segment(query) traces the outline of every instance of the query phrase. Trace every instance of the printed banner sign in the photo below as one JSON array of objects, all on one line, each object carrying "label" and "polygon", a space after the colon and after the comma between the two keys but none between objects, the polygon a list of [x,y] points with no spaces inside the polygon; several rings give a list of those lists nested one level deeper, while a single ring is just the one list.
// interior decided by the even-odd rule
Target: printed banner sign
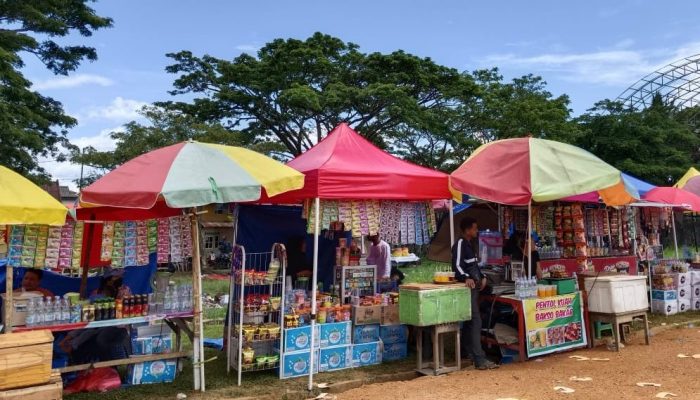
[{"label": "printed banner sign", "polygon": [[579,347],[587,345],[586,329],[584,325],[583,310],[580,293],[543,298],[523,299],[527,345],[527,353],[529,357],[537,356]]}]

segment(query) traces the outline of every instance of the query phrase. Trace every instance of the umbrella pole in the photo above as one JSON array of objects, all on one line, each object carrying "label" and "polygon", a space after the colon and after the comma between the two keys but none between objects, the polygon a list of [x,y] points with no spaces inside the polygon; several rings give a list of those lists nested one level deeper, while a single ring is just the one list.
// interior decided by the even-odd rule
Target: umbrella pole
[{"label": "umbrella pole", "polygon": [[672,208],[671,210],[671,215],[672,223],[673,235],[675,251],[675,255],[676,259],[679,259],[679,253],[677,240],[677,236],[675,218],[674,210]]},{"label": "umbrella pole", "polygon": [[8,262],[6,265],[6,296],[4,304],[5,328],[5,333],[9,333],[12,331],[13,311],[13,266]]},{"label": "umbrella pole", "polygon": [[204,368],[203,361],[204,357],[203,350],[203,337],[202,302],[201,266],[200,251],[200,247],[199,228],[197,219],[196,208],[193,208],[190,217],[193,241],[192,268],[193,280],[194,314],[194,338],[193,343],[194,355],[193,359],[194,367],[194,386],[195,390],[205,391]]},{"label": "umbrella pole", "polygon": [[308,385],[308,389],[309,391],[313,390],[313,377],[315,365],[315,334],[316,312],[317,282],[318,260],[319,224],[320,203],[320,199],[317,197],[314,202],[314,238],[313,261],[312,282],[312,286],[311,290],[312,294],[311,305],[311,338],[310,342],[311,346],[310,367]]},{"label": "umbrella pole", "polygon": [[450,239],[451,249],[454,244],[455,240],[454,219],[454,214],[453,201],[451,198],[449,201],[449,219],[450,235]]},{"label": "umbrella pole", "polygon": [[528,277],[532,276],[532,213],[531,200],[528,204],[528,231],[526,235],[528,246],[528,251],[527,255],[528,259]]}]

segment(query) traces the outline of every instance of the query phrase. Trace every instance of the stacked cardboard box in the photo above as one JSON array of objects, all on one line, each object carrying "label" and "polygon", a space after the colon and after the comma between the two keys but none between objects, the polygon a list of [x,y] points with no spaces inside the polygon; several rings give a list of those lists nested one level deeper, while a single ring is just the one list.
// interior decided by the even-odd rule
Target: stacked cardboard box
[{"label": "stacked cardboard box", "polygon": [[[652,284],[652,312],[667,315],[672,315],[681,312],[685,312],[694,308],[693,293],[694,287],[698,287],[698,308],[694,309],[700,309],[700,271],[693,271],[691,272],[680,272],[655,275]],[[697,285],[692,285],[694,276],[697,280]]]},{"label": "stacked cardboard box", "polygon": [[690,298],[691,302],[691,310],[700,310],[700,270],[695,270],[690,272],[691,294]]}]

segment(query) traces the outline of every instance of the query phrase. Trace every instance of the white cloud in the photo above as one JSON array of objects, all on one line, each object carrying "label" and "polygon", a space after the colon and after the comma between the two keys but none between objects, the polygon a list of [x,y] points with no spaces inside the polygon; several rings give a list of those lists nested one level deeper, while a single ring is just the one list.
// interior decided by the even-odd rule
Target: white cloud
[{"label": "white cloud", "polygon": [[99,119],[115,121],[127,121],[136,120],[143,117],[137,112],[148,103],[139,100],[127,99],[120,97],[116,97],[110,104],[100,107],[91,107],[84,111],[77,114],[76,119]]},{"label": "white cloud", "polygon": [[644,76],[677,59],[700,52],[700,42],[688,43],[673,49],[631,49],[635,42],[625,39],[615,44],[613,49],[585,53],[553,52],[524,56],[513,53],[491,55],[479,61],[485,67],[495,66],[522,69],[539,74],[550,73],[565,81],[615,86],[626,86],[635,82]]},{"label": "white cloud", "polygon": [[76,74],[69,76],[60,76],[46,80],[38,81],[33,84],[32,88],[36,90],[47,90],[66,89],[73,88],[85,85],[97,85],[105,87],[113,85],[114,81],[106,77],[92,74]]},{"label": "white cloud", "polygon": [[256,53],[261,47],[261,46],[253,44],[242,44],[235,46],[235,50],[236,49],[242,52],[249,53]]}]

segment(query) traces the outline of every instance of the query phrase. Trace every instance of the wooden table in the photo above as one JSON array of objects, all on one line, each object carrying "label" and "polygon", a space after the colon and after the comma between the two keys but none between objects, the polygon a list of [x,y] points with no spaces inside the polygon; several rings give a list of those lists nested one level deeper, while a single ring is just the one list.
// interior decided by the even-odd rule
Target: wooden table
[{"label": "wooden table", "polygon": [[[596,321],[612,324],[613,328],[613,337],[615,341],[616,351],[619,351],[620,338],[619,329],[621,324],[630,323],[635,319],[642,319],[644,323],[645,339],[646,345],[650,345],[650,334],[647,316],[647,311],[645,308],[644,310],[640,310],[614,314],[615,313],[601,313],[589,311],[589,316],[590,332],[594,332],[595,328],[594,325]],[[589,340],[589,347],[593,347],[593,340]]]},{"label": "wooden table", "polygon": [[178,359],[178,369],[182,368],[179,359],[193,356],[191,351],[183,351],[183,344],[181,338],[183,332],[192,342],[194,339],[194,333],[192,328],[187,324],[193,320],[193,312],[186,312],[181,313],[161,314],[119,319],[114,319],[81,323],[34,327],[15,327],[12,332],[17,332],[37,330],[48,330],[52,332],[62,332],[83,329],[89,329],[109,327],[129,326],[135,324],[163,321],[172,329],[176,336],[174,348],[176,351],[168,353],[145,355],[130,356],[129,358],[76,365],[59,368],[60,373],[65,373],[91,369],[91,368],[108,367],[123,365],[129,365],[144,362],[161,360]]}]

